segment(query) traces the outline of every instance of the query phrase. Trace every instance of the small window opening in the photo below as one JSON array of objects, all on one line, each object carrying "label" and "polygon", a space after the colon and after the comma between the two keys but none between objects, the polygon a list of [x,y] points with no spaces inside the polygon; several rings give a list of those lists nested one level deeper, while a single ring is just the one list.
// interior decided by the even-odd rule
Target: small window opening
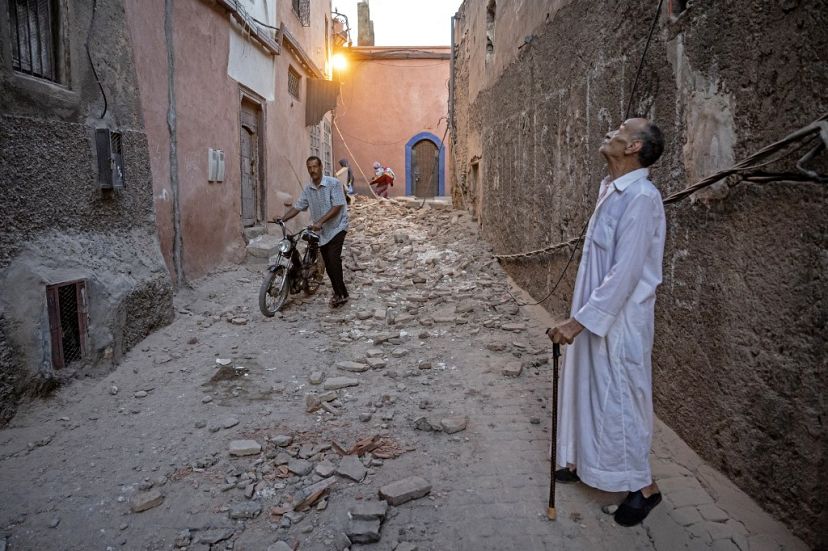
[{"label": "small window opening", "polygon": [[489,0],[486,10],[486,61],[494,54],[495,35],[496,0]]},{"label": "small window opening", "polygon": [[19,72],[58,83],[60,78],[57,66],[59,40],[58,7],[55,0],[9,0],[8,7],[11,35],[13,69]]},{"label": "small window opening", "polygon": [[293,67],[289,67],[288,72],[288,91],[294,98],[299,99],[300,95],[300,88],[301,76]]},{"label": "small window opening", "polygon": [[84,280],[47,286],[47,303],[48,307],[52,350],[52,364],[55,369],[60,369],[75,361],[82,359],[86,345],[87,313],[86,300],[86,288]]}]

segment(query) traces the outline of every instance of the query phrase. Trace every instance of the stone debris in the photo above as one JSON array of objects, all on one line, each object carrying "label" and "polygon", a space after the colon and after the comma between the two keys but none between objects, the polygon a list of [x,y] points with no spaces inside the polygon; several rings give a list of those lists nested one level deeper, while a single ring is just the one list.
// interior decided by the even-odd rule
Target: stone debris
[{"label": "stone debris", "polygon": [[313,371],[309,376],[309,380],[310,384],[314,385],[318,385],[323,383],[325,377],[323,372],[319,371]]},{"label": "stone debris", "polygon": [[210,546],[218,544],[218,543],[229,539],[234,535],[235,530],[228,528],[218,528],[214,529],[209,529],[197,532],[196,542],[200,544]]},{"label": "stone debris", "polygon": [[421,477],[413,476],[382,486],[379,490],[379,497],[387,501],[390,505],[397,506],[405,503],[409,501],[421,498],[429,494],[431,490],[431,484]]},{"label": "stone debris", "polygon": [[160,505],[164,501],[164,497],[159,490],[155,489],[149,491],[140,493],[134,496],[130,501],[130,508],[133,513],[139,513],[151,509]]},{"label": "stone debris", "polygon": [[322,497],[336,481],[336,477],[330,477],[302,489],[293,497],[293,510],[298,511],[304,511],[308,509]]},{"label": "stone debris", "polygon": [[231,428],[239,424],[239,419],[238,419],[234,417],[227,417],[223,419],[222,418],[221,424],[222,428],[227,429]]},{"label": "stone debris", "polygon": [[517,377],[521,374],[523,367],[522,362],[513,361],[509,362],[503,367],[502,372],[503,375],[509,377]]},{"label": "stone debris", "polygon": [[366,361],[368,365],[371,369],[380,369],[386,367],[386,362],[384,359],[376,357],[367,357]]},{"label": "stone debris", "polygon": [[317,475],[323,478],[327,478],[331,476],[336,472],[336,468],[329,460],[324,460],[317,464],[314,470]]},{"label": "stone debris", "polygon": [[335,363],[335,367],[340,370],[344,371],[361,373],[366,371],[370,368],[368,364],[358,362],[348,361],[344,361]]},{"label": "stone debris", "polygon": [[148,392],[144,390],[140,390],[136,392],[135,391],[134,396],[136,398],[144,398],[148,396]]},{"label": "stone debris", "polygon": [[192,535],[190,529],[184,529],[177,534],[175,539],[174,544],[176,548],[188,547],[192,541]]},{"label": "stone debris", "polygon": [[381,520],[365,520],[351,519],[346,529],[346,533],[351,542],[356,543],[372,543],[380,541]]},{"label": "stone debris", "polygon": [[253,501],[247,501],[245,502],[235,503],[231,505],[228,514],[231,519],[252,519],[257,517],[261,513],[262,507],[260,503]]},{"label": "stone debris", "polygon": [[413,425],[416,430],[440,432],[443,430],[441,419],[439,417],[429,416],[422,416],[415,419]]},{"label": "stone debris", "polygon": [[388,507],[388,502],[381,500],[374,500],[370,501],[366,501],[356,502],[349,507],[349,517],[360,520],[378,520],[382,521],[385,519]]},{"label": "stone debris", "polygon": [[229,449],[230,456],[239,456],[237,457],[255,455],[261,453],[262,447],[259,443],[253,440],[234,440],[230,442]]},{"label": "stone debris", "polygon": [[312,394],[308,394],[305,398],[305,408],[307,413],[312,413],[318,410],[322,405],[321,400],[318,395]]},{"label": "stone debris", "polygon": [[401,542],[393,551],[419,551],[419,547],[415,544],[408,542]]},{"label": "stone debris", "polygon": [[267,547],[266,551],[294,551],[290,545],[284,541],[280,540],[272,544]]},{"label": "stone debris", "polygon": [[361,482],[365,477],[367,473],[366,469],[359,460],[357,456],[349,455],[342,458],[336,472],[339,475],[348,478],[357,482]]},{"label": "stone debris", "polygon": [[441,419],[440,424],[444,433],[451,434],[465,430],[468,422],[468,418],[461,416],[454,416]]},{"label": "stone debris", "polygon": [[272,440],[275,445],[279,447],[286,447],[290,445],[293,441],[293,437],[289,435],[278,435],[274,437],[273,436]]},{"label": "stone debris", "polygon": [[346,377],[335,377],[325,380],[322,387],[326,390],[336,390],[344,388],[358,386],[359,382],[358,380]]},{"label": "stone debris", "polygon": [[287,467],[289,471],[299,476],[304,476],[310,473],[314,469],[314,465],[310,462],[303,459],[294,459],[289,461]]}]

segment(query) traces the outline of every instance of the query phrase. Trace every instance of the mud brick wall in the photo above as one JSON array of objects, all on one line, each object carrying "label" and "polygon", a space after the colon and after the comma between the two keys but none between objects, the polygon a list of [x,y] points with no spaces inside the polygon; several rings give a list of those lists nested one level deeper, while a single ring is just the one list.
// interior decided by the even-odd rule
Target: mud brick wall
[{"label": "mud brick wall", "polygon": [[[172,319],[172,286],[158,246],[152,200],[152,179],[129,37],[122,2],[98,2],[93,23],[93,0],[55,3],[61,7],[56,15],[60,46],[56,57],[63,76],[58,84],[13,71],[8,0],[0,0],[0,169],[0,207],[4,216],[0,237],[0,426],[11,418],[21,395],[39,394],[72,377],[107,372],[122,354],[150,331]],[[83,359],[59,371],[52,367],[45,285],[85,278],[89,305],[88,349]],[[123,133],[125,190],[107,193],[98,188],[94,130],[103,126]],[[87,43],[101,83],[95,80],[85,47]]]},{"label": "mud brick wall", "polygon": [[[663,284],[658,295],[654,362],[655,412],[704,457],[817,548],[828,546],[826,523],[828,507],[826,447],[826,307],[826,186],[818,183],[770,183],[715,188],[669,208]],[[546,1],[530,6],[499,2],[493,26],[494,49],[486,55],[486,1],[466,0],[456,25],[454,201],[475,213],[486,237],[500,254],[532,250],[577,236],[592,210],[605,166],[597,150],[604,133],[621,123],[656,2]],[[649,116],[664,130],[668,148],[650,176],[665,195],[732,164],[828,112],[828,13],[815,2],[780,2],[690,2],[685,13],[669,15],[666,3],[644,64],[632,112]],[[546,295],[566,263],[568,251],[505,265],[512,276],[539,299]],[[572,266],[558,291],[543,304],[552,312],[567,313],[576,267]],[[825,156],[816,164],[826,171]]]}]

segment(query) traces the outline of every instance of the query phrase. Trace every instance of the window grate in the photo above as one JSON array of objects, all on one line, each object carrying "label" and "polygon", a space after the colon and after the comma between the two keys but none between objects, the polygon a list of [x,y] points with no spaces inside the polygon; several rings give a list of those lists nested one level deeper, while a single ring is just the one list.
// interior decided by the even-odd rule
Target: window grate
[{"label": "window grate", "polygon": [[291,95],[297,99],[301,98],[300,97],[300,93],[301,75],[295,70],[291,67],[289,67],[288,72],[288,90]]},{"label": "window grate", "polygon": [[292,7],[295,14],[299,19],[303,27],[310,27],[310,0],[292,0]]},{"label": "window grate", "polygon": [[12,65],[14,70],[37,77],[57,82],[58,78],[55,60],[55,47],[57,43],[57,10],[54,0],[9,0],[8,7],[11,30],[12,54]]},{"label": "window grate", "polygon": [[61,334],[61,341],[63,352],[64,363],[68,364],[81,358],[80,326],[78,318],[79,312],[77,297],[77,289],[75,285],[68,285],[58,288]]},{"label": "window grate", "polygon": [[83,358],[86,342],[87,315],[85,282],[81,281],[58,284],[47,287],[47,302],[51,337],[52,355],[52,363],[55,369],[60,369],[73,362]]}]

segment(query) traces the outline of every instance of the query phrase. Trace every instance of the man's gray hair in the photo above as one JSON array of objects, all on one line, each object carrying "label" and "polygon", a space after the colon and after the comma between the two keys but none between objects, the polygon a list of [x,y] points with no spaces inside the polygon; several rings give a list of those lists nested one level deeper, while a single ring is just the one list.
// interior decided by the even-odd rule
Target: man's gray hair
[{"label": "man's gray hair", "polygon": [[639,163],[644,167],[648,167],[655,163],[660,157],[664,149],[664,140],[663,135],[658,126],[648,121],[646,126],[637,134],[636,139],[642,140],[642,147],[638,154]]}]

